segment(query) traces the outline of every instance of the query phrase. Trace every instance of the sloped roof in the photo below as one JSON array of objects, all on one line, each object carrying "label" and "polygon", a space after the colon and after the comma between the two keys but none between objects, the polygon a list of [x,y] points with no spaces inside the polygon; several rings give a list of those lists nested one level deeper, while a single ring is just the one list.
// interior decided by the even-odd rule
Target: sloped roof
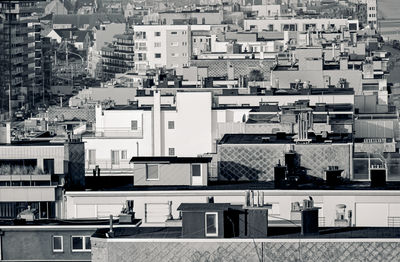
[{"label": "sloped roof", "polygon": [[123,15],[119,14],[109,14],[95,13],[97,14],[92,14],[78,15],[74,14],[68,15],[54,15],[53,18],[53,24],[70,24],[74,27],[81,28],[85,25],[89,25],[89,28],[91,28],[101,24],[114,23],[125,23],[125,18]]}]

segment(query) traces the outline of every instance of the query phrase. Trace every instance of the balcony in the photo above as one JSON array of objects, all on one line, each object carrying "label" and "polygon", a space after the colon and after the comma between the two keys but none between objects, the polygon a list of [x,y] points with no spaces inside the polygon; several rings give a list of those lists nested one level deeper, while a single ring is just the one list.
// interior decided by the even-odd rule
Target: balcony
[{"label": "balcony", "polygon": [[133,165],[129,163],[131,159],[118,159],[118,161],[111,161],[111,159],[97,159],[94,161],[85,161],[85,167],[86,175],[89,176],[93,176],[93,169],[95,169],[97,165],[100,169],[100,177],[102,174],[107,175],[113,175],[111,174],[120,175],[133,175]]}]

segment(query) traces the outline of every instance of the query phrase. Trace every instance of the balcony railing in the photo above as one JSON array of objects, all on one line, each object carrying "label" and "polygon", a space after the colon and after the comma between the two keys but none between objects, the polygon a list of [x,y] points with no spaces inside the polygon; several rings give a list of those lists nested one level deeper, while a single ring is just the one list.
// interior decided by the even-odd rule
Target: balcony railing
[{"label": "balcony railing", "polygon": [[100,169],[100,175],[105,172],[126,170],[125,171],[133,174],[133,164],[130,164],[130,159],[128,156],[128,159],[119,159],[116,161],[112,161],[110,157],[110,159],[97,159],[94,161],[85,160],[85,165],[86,173],[91,174],[96,167],[97,165]]}]

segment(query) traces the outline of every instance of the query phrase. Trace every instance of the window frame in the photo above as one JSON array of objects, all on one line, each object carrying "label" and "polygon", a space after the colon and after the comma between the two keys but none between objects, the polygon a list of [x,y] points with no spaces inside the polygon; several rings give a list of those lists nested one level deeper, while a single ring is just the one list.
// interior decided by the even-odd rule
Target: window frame
[{"label": "window frame", "polygon": [[[131,131],[137,131],[138,129],[138,120],[131,120],[131,129],[130,127]],[[135,125],[137,126],[134,126],[133,124],[136,123]],[[135,127],[137,128],[132,128]]]},{"label": "window frame", "polygon": [[[120,150],[111,150],[111,165],[120,165]],[[114,156],[114,152],[117,152],[118,156],[116,158],[112,157]]]},{"label": "window frame", "polygon": [[154,56],[155,59],[161,59],[162,58],[162,54],[160,53],[155,53]]},{"label": "window frame", "polygon": [[[195,164],[191,164],[191,176],[194,177],[192,176],[197,177],[201,177],[202,175],[202,164],[196,163]],[[195,166],[199,166],[200,169],[199,176],[194,176],[193,173],[193,167]]]},{"label": "window frame", "polygon": [[[61,235],[53,235],[52,238],[52,252],[55,253],[63,253],[64,251],[63,240],[63,236]],[[55,238],[60,238],[61,240],[61,249],[55,249],[55,247],[54,242]]]},{"label": "window frame", "polygon": [[[86,238],[89,238],[90,240],[90,236],[76,235],[72,235],[71,238],[71,252],[91,252],[91,248],[89,249],[86,248]],[[73,238],[82,238],[82,249],[74,249],[73,246]]]},{"label": "window frame", "polygon": [[[157,164],[145,164],[146,166],[145,165],[146,170],[145,168],[146,174],[145,172],[146,180],[147,181],[159,181],[160,179],[160,172],[159,165]],[[157,173],[158,177],[156,178],[148,178],[148,167],[151,166],[157,166]]]},{"label": "window frame", "polygon": [[[208,237],[217,237],[219,232],[218,223],[218,212],[205,212],[204,219],[205,217],[205,236]],[[208,233],[207,230],[208,229],[207,224],[207,215],[215,215],[215,224],[216,232],[214,233]]]},{"label": "window frame", "polygon": [[[168,156],[175,156],[175,148],[168,148]],[[172,150],[173,152],[172,153],[174,154],[171,154],[171,152]]]},{"label": "window frame", "polygon": [[127,158],[127,150],[121,150],[121,157],[120,155],[121,159],[122,160],[127,160],[128,156]]},{"label": "window frame", "polygon": [[[175,128],[175,121],[173,120],[168,120],[167,125],[168,125],[168,129],[170,130],[174,130]],[[172,124],[170,127],[170,122]]]}]

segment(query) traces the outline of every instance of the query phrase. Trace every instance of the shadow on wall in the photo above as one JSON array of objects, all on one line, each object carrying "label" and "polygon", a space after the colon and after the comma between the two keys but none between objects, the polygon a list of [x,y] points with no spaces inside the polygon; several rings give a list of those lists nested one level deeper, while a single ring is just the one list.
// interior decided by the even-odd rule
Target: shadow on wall
[{"label": "shadow on wall", "polygon": [[262,175],[262,171],[241,164],[236,162],[230,161],[220,161],[218,164],[219,174],[219,178],[220,180],[239,181],[247,180],[254,181],[258,181]]}]

